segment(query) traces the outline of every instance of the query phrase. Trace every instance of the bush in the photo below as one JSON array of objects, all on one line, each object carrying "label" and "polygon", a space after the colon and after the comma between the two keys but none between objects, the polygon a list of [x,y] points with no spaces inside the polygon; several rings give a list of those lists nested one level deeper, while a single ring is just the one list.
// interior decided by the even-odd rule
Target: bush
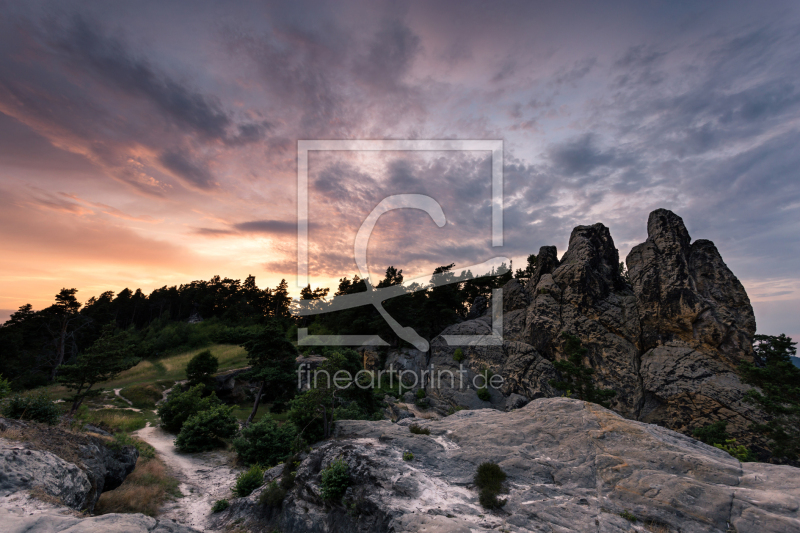
[{"label": "bush", "polygon": [[266,414],[259,421],[242,430],[240,435],[233,440],[232,444],[242,461],[246,464],[262,463],[268,465],[276,464],[291,452],[292,445],[297,435],[296,427],[290,422],[280,426]]},{"label": "bush", "polygon": [[329,501],[335,501],[341,498],[351,482],[348,465],[341,459],[337,459],[326,469],[322,471],[321,486],[321,494],[324,500]]},{"label": "bush", "polygon": [[457,348],[459,349],[456,349],[453,356],[453,360],[457,362],[462,362],[465,358],[463,350],[461,348]]},{"label": "bush", "polygon": [[620,516],[631,522],[637,522],[637,517],[627,510],[626,510],[621,513],[620,512]]},{"label": "bush", "polygon": [[430,435],[430,429],[426,428],[424,428],[416,424],[413,424],[409,426],[409,429],[412,434]]},{"label": "bush", "polygon": [[3,416],[13,419],[32,420],[53,425],[57,423],[60,417],[60,412],[57,406],[42,393],[35,396],[26,396],[16,395],[10,398],[4,406],[2,410]]},{"label": "bush", "polygon": [[223,511],[227,509],[230,505],[227,499],[221,499],[216,501],[215,501],[211,509],[212,513],[218,513]]},{"label": "bush", "polygon": [[264,468],[257,464],[250,467],[247,471],[240,473],[237,477],[233,492],[238,497],[245,497],[249,495],[263,484]]},{"label": "bush", "polygon": [[219,361],[209,350],[204,350],[193,357],[186,366],[186,375],[190,386],[201,384],[208,390],[213,390],[214,380],[213,375],[218,371]]},{"label": "bush", "polygon": [[506,473],[495,463],[489,462],[485,462],[478,466],[474,480],[475,485],[480,489],[479,502],[484,508],[491,509],[499,508],[505,505],[507,500],[498,499],[497,495],[501,493],[503,489],[503,483],[507,477]]},{"label": "bush", "polygon": [[277,508],[281,506],[286,495],[287,491],[278,485],[277,481],[271,481],[259,497],[259,503],[266,506]]},{"label": "bush", "polygon": [[183,452],[197,452],[206,451],[225,445],[221,440],[232,437],[239,429],[238,421],[232,413],[233,407],[218,405],[208,410],[202,411],[189,418],[184,424],[175,442],[176,447]]},{"label": "bush", "polygon": [[714,444],[714,446],[726,452],[741,462],[752,462],[756,461],[756,458],[752,452],[745,446],[736,444],[736,440],[731,438],[727,440],[725,444]]},{"label": "bush", "polygon": [[486,386],[484,386],[477,390],[477,395],[480,400],[485,401],[490,401],[491,397],[489,392]]},{"label": "bush", "polygon": [[419,399],[425,398],[426,397],[426,393],[424,389],[418,389],[416,392],[416,397]]},{"label": "bush", "polygon": [[0,374],[0,401],[11,393],[11,387],[9,381],[5,379]]},{"label": "bush", "polygon": [[166,430],[173,433],[178,433],[181,429],[186,421],[192,416],[202,411],[205,411],[222,404],[214,393],[204,398],[203,395],[204,385],[197,385],[184,392],[176,385],[175,389],[169,394],[166,400],[158,407],[158,415],[161,419],[161,426]]},{"label": "bush", "polygon": [[413,452],[407,451],[403,453],[403,460],[406,461],[412,461],[414,458]]},{"label": "bush", "polygon": [[727,420],[721,420],[700,428],[694,429],[692,433],[695,438],[705,443],[713,446],[718,445],[724,445],[731,437],[726,430],[728,422]]}]

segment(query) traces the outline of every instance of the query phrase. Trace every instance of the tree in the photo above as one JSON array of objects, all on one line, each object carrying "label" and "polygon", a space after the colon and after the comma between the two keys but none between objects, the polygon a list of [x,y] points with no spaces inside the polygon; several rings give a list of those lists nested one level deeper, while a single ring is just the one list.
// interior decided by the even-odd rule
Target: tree
[{"label": "tree", "polygon": [[130,335],[124,331],[115,331],[115,324],[108,324],[103,328],[100,338],[89,348],[78,356],[75,363],[62,365],[56,380],[74,393],[69,399],[73,402],[70,411],[70,415],[74,414],[85,398],[100,394],[100,389],[92,390],[95,384],[113,379],[123,371],[135,366],[141,360],[131,355]]},{"label": "tree", "polygon": [[527,265],[525,269],[518,269],[515,273],[514,277],[518,279],[527,279],[532,277],[535,273],[538,261],[538,258],[536,254],[530,254],[527,258]]},{"label": "tree", "polygon": [[9,395],[11,391],[11,387],[9,381],[5,379],[0,374],[0,400],[4,399],[5,397]]},{"label": "tree", "polygon": [[616,395],[616,391],[609,389],[597,389],[593,383],[592,377],[595,369],[583,365],[583,360],[588,351],[582,344],[580,338],[563,331],[562,336],[565,340],[564,350],[568,359],[564,361],[556,361],[552,364],[562,375],[564,379],[560,380],[551,380],[550,385],[557,389],[568,391],[577,394],[580,400],[596,403],[608,408],[610,398]]},{"label": "tree", "polygon": [[187,365],[186,374],[188,381],[190,387],[195,385],[202,384],[207,391],[212,391],[214,382],[213,374],[217,372],[219,365],[219,360],[208,350],[204,350],[193,357]]},{"label": "tree", "polygon": [[757,387],[761,390],[752,389],[746,394],[745,400],[761,407],[770,418],[766,423],[753,425],[752,429],[767,436],[773,457],[780,459],[796,460],[800,454],[800,368],[793,365],[791,357],[796,354],[796,343],[788,336],[782,334],[778,336],[758,335],[754,336],[754,354],[755,364],[749,362],[741,363],[740,372],[744,382]]},{"label": "tree", "polygon": [[286,337],[286,333],[277,322],[271,321],[242,345],[247,352],[249,361],[252,367],[249,376],[260,383],[255,399],[252,411],[245,423],[245,427],[251,423],[258,409],[264,390],[267,385],[275,392],[282,390],[288,395],[294,392],[294,371],[297,354],[297,349]]},{"label": "tree", "polygon": [[[316,380],[312,375],[309,390],[292,400],[289,413],[289,420],[294,423],[300,436],[308,442],[314,442],[331,436],[336,411],[342,412],[341,407],[349,408],[345,412],[363,416],[372,414],[375,409],[375,400],[372,389],[359,387],[344,378],[354,378],[361,369],[361,361],[357,352],[351,349],[329,353],[325,362],[317,370]],[[341,372],[339,386],[334,381],[334,377]]]},{"label": "tree", "polygon": [[63,288],[55,297],[56,303],[48,309],[48,313],[51,317],[51,323],[47,325],[50,333],[53,338],[55,346],[55,356],[50,376],[50,382],[55,380],[58,368],[64,361],[68,342],[72,337],[76,323],[80,318],[79,311],[82,305],[74,295],[79,291],[75,288],[69,289]]}]

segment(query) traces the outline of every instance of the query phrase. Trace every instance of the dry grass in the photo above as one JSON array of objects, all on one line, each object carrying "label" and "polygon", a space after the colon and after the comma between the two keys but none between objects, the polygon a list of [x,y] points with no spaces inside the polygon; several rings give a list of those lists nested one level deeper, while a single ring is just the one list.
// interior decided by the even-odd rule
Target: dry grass
[{"label": "dry grass", "polygon": [[120,395],[131,401],[133,407],[143,409],[155,409],[156,403],[162,399],[165,388],[156,383],[143,383],[132,385],[124,388],[120,391]]},{"label": "dry grass", "polygon": [[89,410],[80,408],[74,419],[82,424],[88,423],[102,428],[112,433],[123,432],[128,433],[145,427],[149,417],[154,419],[147,413],[143,413],[125,409],[109,409]]},{"label": "dry grass", "polygon": [[36,486],[29,491],[30,496],[39,500],[53,505],[60,506],[66,506],[64,502],[59,498],[48,493],[40,486]]},{"label": "dry grass", "polygon": [[134,470],[117,489],[103,493],[100,498],[95,508],[95,514],[120,513],[141,513],[151,516],[156,516],[164,502],[171,498],[182,496],[178,488],[179,483],[169,472],[163,462],[156,458],[145,459],[140,457]]},{"label": "dry grass", "polygon": [[660,523],[649,522],[644,525],[646,530],[652,533],[670,533],[670,529],[668,525]]}]

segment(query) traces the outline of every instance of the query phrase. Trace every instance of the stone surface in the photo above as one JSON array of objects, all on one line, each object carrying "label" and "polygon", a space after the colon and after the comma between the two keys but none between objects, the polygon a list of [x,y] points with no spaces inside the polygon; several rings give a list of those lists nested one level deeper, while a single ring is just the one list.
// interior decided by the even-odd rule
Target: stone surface
[{"label": "stone surface", "polygon": [[[597,405],[565,398],[538,399],[519,409],[507,413],[489,409],[459,412],[438,421],[416,420],[432,432],[429,436],[411,434],[408,427],[388,422],[338,421],[335,440],[320,444],[301,458],[295,485],[279,509],[258,504],[260,489],[247,498],[232,500],[230,509],[215,517],[215,526],[292,533],[331,532],[472,531],[541,532],[596,531],[605,533],[639,531],[771,533],[800,531],[800,468],[739,462],[725,452],[659,426],[629,420]],[[472,480],[479,463],[496,461],[506,473],[507,504],[498,512],[481,508]],[[352,481],[343,501],[325,504],[320,497],[321,471],[339,457],[347,463]],[[636,524],[621,517],[622,512],[636,516]],[[401,459],[406,450],[414,454],[412,462]]]},{"label": "stone surface", "polygon": [[82,518],[72,516],[55,511],[43,512],[32,514],[24,514],[15,509],[8,509],[0,508],[0,521],[3,533],[30,533],[35,532],[50,533],[194,533],[198,530],[185,527],[168,520],[159,520],[140,514],[108,514],[96,517]]}]

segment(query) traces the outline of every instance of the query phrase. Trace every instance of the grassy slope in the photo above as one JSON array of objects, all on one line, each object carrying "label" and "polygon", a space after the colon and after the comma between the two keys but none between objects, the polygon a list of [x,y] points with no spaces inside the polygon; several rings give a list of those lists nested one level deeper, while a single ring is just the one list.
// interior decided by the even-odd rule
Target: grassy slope
[{"label": "grassy slope", "polygon": [[[98,385],[105,389],[114,389],[139,384],[153,383],[157,381],[176,381],[186,379],[185,369],[189,361],[193,357],[206,349],[210,349],[213,355],[219,359],[219,372],[247,366],[247,359],[245,350],[239,346],[231,345],[215,345],[208,348],[202,348],[155,360],[144,360],[134,367],[122,373],[117,379]],[[65,387],[54,385],[41,389],[53,400],[60,399],[70,395]]]}]

